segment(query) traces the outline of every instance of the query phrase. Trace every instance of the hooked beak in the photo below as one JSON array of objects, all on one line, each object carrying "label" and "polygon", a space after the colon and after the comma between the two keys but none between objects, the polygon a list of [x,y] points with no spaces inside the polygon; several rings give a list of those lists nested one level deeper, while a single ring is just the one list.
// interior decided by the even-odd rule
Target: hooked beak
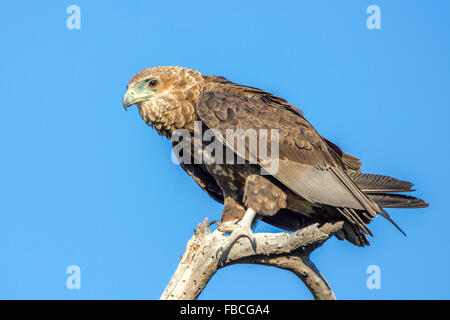
[{"label": "hooked beak", "polygon": [[123,97],[123,107],[124,107],[126,111],[128,107],[134,104],[139,104],[139,103],[147,100],[152,98],[155,94],[154,91],[148,89],[138,85],[138,86],[129,87]]},{"label": "hooked beak", "polygon": [[132,90],[128,89],[126,93],[124,94],[123,99],[123,106],[126,111],[128,107],[138,102],[139,102],[139,100],[136,96],[134,92]]}]

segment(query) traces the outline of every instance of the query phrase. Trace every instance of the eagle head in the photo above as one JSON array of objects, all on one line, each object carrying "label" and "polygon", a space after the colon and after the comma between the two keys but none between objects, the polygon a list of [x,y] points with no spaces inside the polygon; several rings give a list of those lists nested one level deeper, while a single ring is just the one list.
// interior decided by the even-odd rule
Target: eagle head
[{"label": "eagle head", "polygon": [[129,106],[134,105],[138,107],[141,117],[150,125],[155,127],[160,134],[166,135],[174,129],[184,127],[194,121],[194,105],[197,98],[201,93],[204,81],[202,75],[196,70],[174,66],[162,66],[148,68],[141,71],[134,75],[128,83],[127,90],[123,98],[123,105],[126,110]]}]

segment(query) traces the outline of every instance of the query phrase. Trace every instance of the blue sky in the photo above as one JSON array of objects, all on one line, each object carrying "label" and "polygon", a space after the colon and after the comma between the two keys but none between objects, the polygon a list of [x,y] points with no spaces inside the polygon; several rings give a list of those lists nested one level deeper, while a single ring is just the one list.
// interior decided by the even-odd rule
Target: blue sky
[{"label": "blue sky", "polygon": [[[206,216],[217,220],[222,207],[204,194],[184,172],[170,161],[170,144],[145,125],[134,108],[125,113],[121,101],[129,78],[143,68],[159,65],[178,65],[194,68],[205,74],[222,75],[235,82],[261,88],[283,97],[303,109],[307,118],[320,133],[363,161],[366,172],[390,175],[415,182],[418,195],[432,205],[422,210],[388,210],[407,234],[406,238],[380,216],[369,226],[374,234],[370,247],[359,248],[333,238],[312,254],[312,259],[325,276],[339,299],[449,299],[449,269],[448,158],[450,90],[450,44],[448,32],[449,1],[287,1],[283,2],[269,1],[109,1],[76,0],[51,2],[19,1],[2,3],[0,14],[0,105],[3,113],[0,119],[0,299],[158,299],[173,272],[195,227]],[[289,272],[272,268],[250,265],[237,265],[218,271],[201,295],[200,299],[312,299],[306,287]],[[81,269],[81,290],[66,289],[66,267],[77,264]],[[381,7],[381,30],[368,30],[366,9],[371,3]],[[74,3],[81,8],[81,30],[68,30],[66,8]],[[368,290],[366,268],[377,264],[381,270],[381,290]],[[261,222],[256,231],[277,231]]]}]

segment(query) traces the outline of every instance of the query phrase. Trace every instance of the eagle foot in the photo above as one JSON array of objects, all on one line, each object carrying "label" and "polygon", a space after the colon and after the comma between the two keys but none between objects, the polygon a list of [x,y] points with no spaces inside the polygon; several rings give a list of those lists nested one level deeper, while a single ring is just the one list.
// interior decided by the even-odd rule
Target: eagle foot
[{"label": "eagle foot", "polygon": [[216,253],[217,258],[221,252],[221,256],[219,260],[219,264],[225,261],[231,249],[234,245],[240,238],[244,237],[248,238],[251,244],[254,251],[256,252],[256,239],[251,227],[256,214],[256,211],[250,208],[249,208],[242,219],[232,223],[223,223],[219,225],[218,230],[225,233],[230,233],[230,234],[225,245],[218,249]]}]

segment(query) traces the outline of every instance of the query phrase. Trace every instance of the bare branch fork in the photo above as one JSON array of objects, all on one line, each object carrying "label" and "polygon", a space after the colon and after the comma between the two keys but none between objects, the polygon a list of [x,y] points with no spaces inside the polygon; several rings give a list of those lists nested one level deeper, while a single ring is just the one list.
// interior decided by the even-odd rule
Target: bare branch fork
[{"label": "bare branch fork", "polygon": [[238,240],[227,254],[225,259],[221,262],[221,255],[216,253],[227,243],[228,236],[217,230],[211,232],[209,220],[205,218],[203,222],[198,225],[193,236],[187,244],[185,252],[175,272],[160,298],[164,300],[195,300],[205,287],[212,276],[220,269],[233,264],[257,264],[278,267],[292,272],[300,278],[308,288],[316,300],[335,300],[336,298],[332,290],[323,276],[310,260],[309,256],[312,251],[320,246],[331,236],[342,228],[343,222],[338,222],[333,224],[327,223],[319,227],[317,223],[290,234],[286,233],[256,233],[256,253],[247,237]]}]

